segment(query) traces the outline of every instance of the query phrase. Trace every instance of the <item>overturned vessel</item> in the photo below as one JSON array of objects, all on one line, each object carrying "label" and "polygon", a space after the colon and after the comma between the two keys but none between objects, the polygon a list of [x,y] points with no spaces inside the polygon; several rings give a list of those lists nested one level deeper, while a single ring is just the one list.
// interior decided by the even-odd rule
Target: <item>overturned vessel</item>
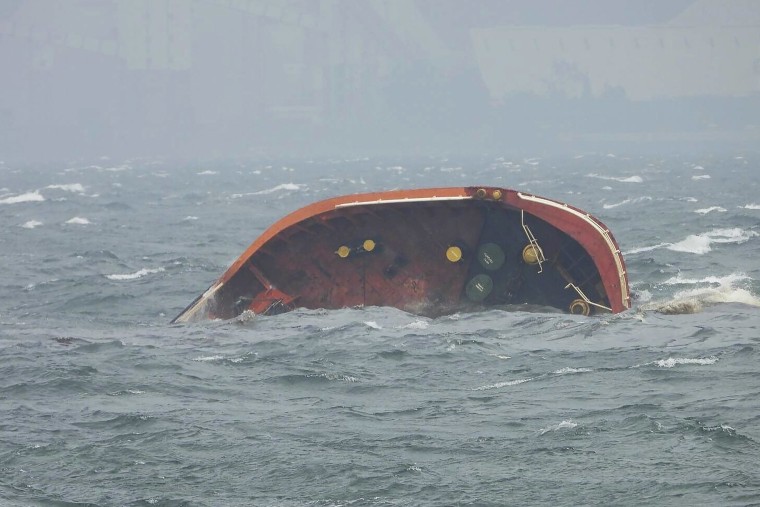
[{"label": "overturned vessel", "polygon": [[171,322],[232,318],[246,311],[267,315],[285,312],[298,307],[331,309],[361,306],[392,306],[417,315],[435,316],[490,307],[513,308],[517,305],[536,305],[556,308],[570,313],[588,315],[599,312],[620,312],[630,307],[630,291],[624,261],[618,245],[607,227],[593,216],[568,204],[518,191],[493,187],[459,187],[388,191],[336,197],[308,205],[280,219],[255,240],[224,274]]}]

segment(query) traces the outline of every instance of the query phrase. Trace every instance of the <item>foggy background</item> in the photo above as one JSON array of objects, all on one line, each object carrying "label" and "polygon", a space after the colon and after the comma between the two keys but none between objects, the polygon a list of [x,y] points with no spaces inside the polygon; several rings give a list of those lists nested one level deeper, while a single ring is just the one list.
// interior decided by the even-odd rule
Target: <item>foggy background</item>
[{"label": "foggy background", "polygon": [[760,143],[760,2],[751,0],[17,0],[0,0],[0,157],[6,160],[54,160],[62,158],[160,156],[177,158],[402,155],[508,153],[555,154],[602,150],[673,153],[701,150],[719,151],[756,150]]}]

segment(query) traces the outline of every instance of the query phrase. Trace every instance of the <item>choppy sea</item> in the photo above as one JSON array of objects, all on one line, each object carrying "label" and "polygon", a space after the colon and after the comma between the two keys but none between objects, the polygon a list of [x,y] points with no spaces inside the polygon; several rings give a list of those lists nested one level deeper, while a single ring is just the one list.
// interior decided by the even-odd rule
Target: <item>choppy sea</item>
[{"label": "choppy sea", "polygon": [[[40,165],[0,163],[0,506],[140,505],[144,506],[759,505],[760,496],[760,154],[709,156],[628,157],[606,153],[563,158],[381,159],[185,163],[151,160],[75,162]],[[608,225],[623,249],[633,290],[634,308],[624,313],[586,318],[556,313],[488,311],[429,319],[387,308],[300,311],[276,316],[175,325],[168,322],[219,276],[266,227],[285,214],[314,201],[346,193],[448,185],[491,185],[518,189],[571,203],[596,215]]]}]

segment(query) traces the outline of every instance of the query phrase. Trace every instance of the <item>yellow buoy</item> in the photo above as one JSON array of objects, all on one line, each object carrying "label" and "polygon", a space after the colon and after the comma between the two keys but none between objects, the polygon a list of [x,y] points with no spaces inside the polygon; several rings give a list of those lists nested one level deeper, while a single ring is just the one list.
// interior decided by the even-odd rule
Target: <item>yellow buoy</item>
[{"label": "yellow buoy", "polygon": [[340,246],[336,252],[339,257],[344,258],[348,257],[348,254],[349,256],[351,249],[347,246],[344,245]]},{"label": "yellow buoy", "polygon": [[375,241],[371,239],[368,239],[363,242],[362,246],[365,251],[370,252],[374,250],[376,245]]},{"label": "yellow buoy", "polygon": [[492,196],[494,200],[498,200],[501,199],[502,195],[502,191],[497,189],[493,191]]},{"label": "yellow buoy", "polygon": [[579,298],[572,301],[569,307],[570,314],[575,314],[587,316],[590,314],[591,309],[589,304],[584,300]]},{"label": "yellow buoy", "polygon": [[522,257],[525,263],[533,265],[538,263],[539,257],[539,252],[536,248],[540,248],[531,244],[527,244],[524,248],[522,252]]},{"label": "yellow buoy", "polygon": [[462,258],[462,251],[460,247],[456,246],[450,246],[446,251],[446,257],[450,262],[454,263],[459,262]]}]

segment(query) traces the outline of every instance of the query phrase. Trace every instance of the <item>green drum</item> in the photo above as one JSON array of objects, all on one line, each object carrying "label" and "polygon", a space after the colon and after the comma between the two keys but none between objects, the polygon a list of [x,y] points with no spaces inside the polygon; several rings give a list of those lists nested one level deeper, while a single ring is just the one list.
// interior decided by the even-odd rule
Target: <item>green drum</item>
[{"label": "green drum", "polygon": [[493,282],[490,276],[486,274],[478,274],[471,279],[467,284],[465,288],[466,295],[469,300],[473,302],[481,302],[490,294],[493,288]]},{"label": "green drum", "polygon": [[505,254],[501,247],[493,243],[485,243],[478,248],[477,259],[481,266],[485,269],[491,271],[497,270],[504,264],[505,258]]}]

